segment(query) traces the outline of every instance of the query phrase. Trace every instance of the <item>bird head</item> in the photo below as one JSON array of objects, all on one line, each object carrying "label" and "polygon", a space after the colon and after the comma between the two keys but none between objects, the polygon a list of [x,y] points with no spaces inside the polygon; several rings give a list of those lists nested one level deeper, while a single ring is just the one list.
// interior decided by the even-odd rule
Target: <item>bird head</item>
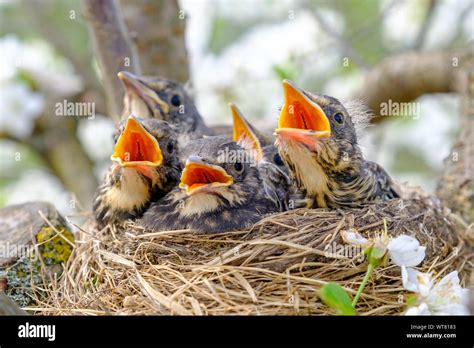
[{"label": "bird head", "polygon": [[166,122],[153,119],[142,119],[135,116],[131,115],[121,125],[118,131],[115,135],[115,143],[114,152],[110,157],[117,167],[123,169],[128,168],[136,171],[146,177],[159,186],[163,186],[165,182],[176,181],[179,174],[179,167],[177,137],[175,130]]},{"label": "bird head", "polygon": [[234,207],[244,204],[245,200],[252,194],[258,184],[259,176],[253,159],[246,150],[225,136],[216,136],[196,140],[192,145],[184,150],[184,157],[187,158],[180,180],[179,187],[184,194],[188,208],[192,207],[197,211],[211,211],[227,205]]},{"label": "bird head", "polygon": [[166,121],[175,125],[184,131],[192,131],[201,126],[203,122],[191,97],[182,85],[167,78],[146,76],[138,76],[126,71],[122,71],[117,74],[125,90],[123,115],[135,114],[145,118],[152,118]]},{"label": "bird head", "polygon": [[292,165],[298,157],[311,157],[324,171],[341,172],[359,164],[361,156],[357,143],[356,129],[348,112],[341,102],[330,96],[311,94],[299,88],[291,82],[287,80],[283,82],[284,92],[284,102],[278,122],[278,127],[275,131],[278,146],[283,159]]},{"label": "bird head", "polygon": [[142,119],[131,115],[122,123],[114,136],[115,146],[111,159],[113,163],[106,175],[105,181],[98,189],[94,201],[93,208],[96,219],[100,226],[112,222],[119,222],[140,216],[152,201],[161,197],[172,189],[178,181],[180,172],[176,134],[173,128],[164,121],[152,119]]}]

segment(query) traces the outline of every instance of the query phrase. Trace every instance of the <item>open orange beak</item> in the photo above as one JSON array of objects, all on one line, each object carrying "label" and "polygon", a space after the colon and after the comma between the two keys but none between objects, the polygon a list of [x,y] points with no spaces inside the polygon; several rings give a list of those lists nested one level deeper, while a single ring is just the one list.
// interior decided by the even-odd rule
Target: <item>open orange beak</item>
[{"label": "open orange beak", "polygon": [[182,173],[179,185],[180,188],[186,190],[187,195],[191,195],[199,192],[210,191],[216,188],[221,187],[230,186],[233,182],[233,178],[221,167],[203,162],[201,158],[197,156],[190,156],[187,160],[186,165]]},{"label": "open orange beak", "polygon": [[114,152],[111,157],[111,160],[119,163],[123,167],[140,167],[144,166],[151,167],[157,167],[161,165],[163,158],[158,141],[131,115],[127,120],[124,130],[119,137],[115,146]]},{"label": "open orange beak", "polygon": [[151,107],[159,106],[165,113],[169,113],[169,105],[165,102],[144,82],[137,76],[127,71],[120,71],[117,75],[119,79],[120,79],[125,90],[126,95],[129,101],[136,97],[140,98],[144,102]]},{"label": "open orange beak", "polygon": [[231,110],[233,119],[233,140],[239,143],[247,150],[252,152],[256,161],[260,161],[263,157],[263,151],[259,140],[252,128],[248,122],[240,111],[235,104],[229,102],[229,106]]},{"label": "open orange beak", "polygon": [[278,123],[278,127],[275,131],[276,136],[280,139],[291,139],[295,141],[304,143],[313,146],[321,138],[331,136],[331,129],[329,120],[320,106],[308,98],[298,87],[288,80],[283,80],[284,94],[284,104],[281,111]]}]

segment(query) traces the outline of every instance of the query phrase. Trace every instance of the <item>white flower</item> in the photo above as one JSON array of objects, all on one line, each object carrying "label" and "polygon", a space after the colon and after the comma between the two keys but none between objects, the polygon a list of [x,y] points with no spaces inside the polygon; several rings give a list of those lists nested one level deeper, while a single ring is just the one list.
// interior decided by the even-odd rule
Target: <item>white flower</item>
[{"label": "white flower", "polygon": [[413,269],[402,266],[402,279],[404,288],[417,294],[419,305],[411,308],[407,310],[406,315],[470,315],[467,308],[468,296],[468,290],[461,287],[459,283],[458,271],[454,271],[448,274],[437,283],[434,282],[431,274],[419,272]]},{"label": "white flower", "polygon": [[426,247],[420,246],[418,240],[412,237],[405,235],[400,235],[400,236],[390,241],[387,246],[391,258],[394,263],[399,266],[413,267],[418,265],[424,260]]},{"label": "white flower", "polygon": [[401,268],[402,273],[402,277],[403,287],[407,290],[417,293],[421,296],[424,297],[428,296],[429,292],[433,285],[431,274],[419,272],[412,268],[407,268],[403,265]]},{"label": "white flower", "polygon": [[379,247],[387,249],[392,262],[399,266],[413,267],[419,264],[424,260],[426,247],[420,246],[419,242],[414,238],[407,235],[401,235],[393,239],[389,238],[386,233],[369,240],[355,231],[351,230],[349,231],[341,231],[342,240],[349,244],[364,246],[375,245],[379,245]]},{"label": "white flower", "polygon": [[34,119],[40,115],[43,110],[44,104],[44,97],[39,93],[31,91],[29,88],[22,84],[13,82],[14,83],[0,83],[0,130],[19,138],[23,138],[30,135],[34,124]]},{"label": "white flower", "polygon": [[19,71],[25,72],[28,76],[34,80],[40,91],[57,96],[70,96],[82,90],[83,86],[80,76],[75,74],[72,64],[66,59],[57,55],[51,45],[45,41],[39,40],[31,40],[27,42],[21,41],[15,35],[9,34],[0,38],[0,51],[2,54],[0,57],[0,82],[7,82],[15,79]]}]

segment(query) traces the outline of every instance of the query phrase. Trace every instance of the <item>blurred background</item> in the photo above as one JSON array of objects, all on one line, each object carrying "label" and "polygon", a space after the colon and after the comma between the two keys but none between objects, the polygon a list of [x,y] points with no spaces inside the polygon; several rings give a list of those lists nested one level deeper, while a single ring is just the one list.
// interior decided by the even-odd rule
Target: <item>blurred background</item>
[{"label": "blurred background", "polygon": [[[154,64],[143,64],[145,72],[164,75],[188,84],[192,89],[199,110],[208,124],[231,124],[228,101],[234,101],[247,117],[259,128],[275,127],[282,100],[281,80],[287,77],[309,91],[327,94],[340,99],[362,98],[374,105],[380,82],[393,93],[406,86],[396,82],[397,77],[423,60],[403,58],[411,52],[420,52],[427,60],[444,53],[456,68],[456,53],[474,45],[474,0],[343,0],[329,1],[279,0],[256,0],[248,1],[214,0],[150,1],[117,1],[117,7],[124,17],[127,31],[141,58],[148,42],[155,39],[167,45],[166,53],[149,60]],[[62,213],[79,215],[90,208],[93,193],[110,162],[114,124],[104,89],[104,80],[114,78],[98,65],[83,7],[79,0],[10,1],[0,0],[0,207],[33,200],[52,201]],[[417,114],[382,117],[366,129],[360,141],[366,157],[382,164],[396,180],[416,185],[433,192],[459,128],[460,103],[458,95],[448,86],[433,88],[430,94],[414,93]],[[55,104],[64,101],[89,101],[95,105],[95,117],[57,117],[54,112]],[[120,110],[123,102],[119,99],[115,103]],[[414,73],[412,79],[417,83],[420,77]],[[438,73],[436,68],[427,75]],[[428,62],[424,68],[433,69]]]}]

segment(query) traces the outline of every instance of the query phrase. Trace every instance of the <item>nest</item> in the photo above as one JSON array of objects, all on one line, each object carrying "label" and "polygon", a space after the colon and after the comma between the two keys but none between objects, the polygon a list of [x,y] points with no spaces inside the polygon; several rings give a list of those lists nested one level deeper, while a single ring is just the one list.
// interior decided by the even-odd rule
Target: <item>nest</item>
[{"label": "nest", "polygon": [[[321,315],[334,313],[318,298],[318,289],[327,282],[337,282],[353,296],[363,279],[367,265],[357,252],[351,254],[341,238],[341,231],[354,229],[363,235],[371,237],[382,230],[386,219],[390,235],[407,234],[416,237],[426,248],[426,258],[419,269],[442,276],[453,270],[459,271],[462,285],[467,286],[473,265],[472,230],[458,221],[445,209],[435,209],[423,200],[401,200],[397,199],[359,209],[342,210],[300,209],[270,216],[246,230],[209,235],[180,231],[147,233],[132,224],[120,227],[109,226],[99,231],[90,226],[84,227],[77,237],[76,249],[66,265],[63,275],[39,289],[44,296],[37,297],[37,306],[26,308],[36,314],[57,315],[170,315]],[[357,306],[358,313],[364,315],[396,315],[405,311],[404,297],[408,294],[401,285],[400,267],[391,264],[376,269]]]}]

